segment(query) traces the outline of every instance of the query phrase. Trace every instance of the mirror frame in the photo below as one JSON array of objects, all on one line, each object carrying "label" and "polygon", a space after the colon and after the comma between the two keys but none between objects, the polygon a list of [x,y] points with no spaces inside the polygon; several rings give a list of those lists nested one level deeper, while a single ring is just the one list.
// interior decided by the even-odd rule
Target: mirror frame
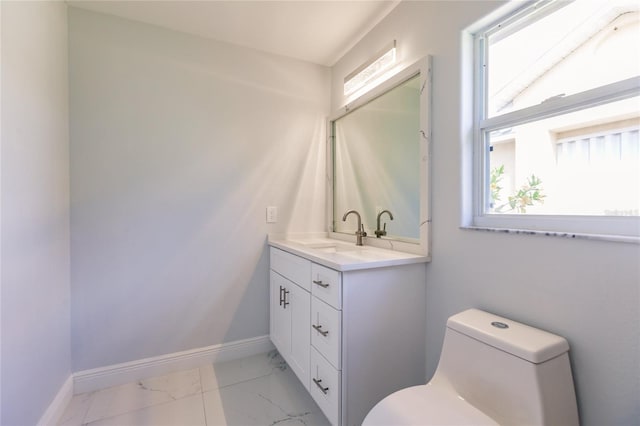
[{"label": "mirror frame", "polygon": [[369,235],[365,238],[365,245],[424,255],[430,258],[431,250],[430,236],[431,230],[431,196],[430,185],[432,132],[431,127],[432,64],[431,56],[426,56],[399,71],[387,80],[346,105],[331,115],[327,122],[327,227],[330,238],[355,242],[355,234],[334,232],[334,213],[333,209],[334,199],[334,147],[333,122],[382,95],[415,76],[420,74],[420,131],[418,136],[420,145],[420,213],[419,238],[417,242],[409,241],[405,239],[390,237],[376,238]]}]

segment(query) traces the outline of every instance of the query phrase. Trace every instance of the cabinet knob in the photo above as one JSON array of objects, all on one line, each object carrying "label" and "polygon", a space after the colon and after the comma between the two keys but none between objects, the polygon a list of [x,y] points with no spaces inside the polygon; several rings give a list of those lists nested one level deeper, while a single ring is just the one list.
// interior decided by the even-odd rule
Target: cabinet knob
[{"label": "cabinet knob", "polygon": [[321,328],[323,327],[320,325],[312,325],[312,327],[325,337],[328,335],[329,331],[323,331]]},{"label": "cabinet knob", "polygon": [[322,380],[320,379],[313,378],[313,381],[324,394],[327,394],[329,389],[328,387],[323,387],[321,384]]},{"label": "cabinet knob", "polygon": [[330,287],[328,283],[323,283],[322,280],[313,280],[312,282],[317,285],[324,288]]}]

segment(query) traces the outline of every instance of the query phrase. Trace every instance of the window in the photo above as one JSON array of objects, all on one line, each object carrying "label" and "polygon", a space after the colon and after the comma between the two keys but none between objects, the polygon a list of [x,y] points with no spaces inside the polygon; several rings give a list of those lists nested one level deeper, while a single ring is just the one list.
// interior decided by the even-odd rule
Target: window
[{"label": "window", "polygon": [[474,157],[474,226],[619,236],[640,240],[640,47],[640,2],[624,0],[589,0],[559,1],[534,1],[474,35],[475,70]]}]

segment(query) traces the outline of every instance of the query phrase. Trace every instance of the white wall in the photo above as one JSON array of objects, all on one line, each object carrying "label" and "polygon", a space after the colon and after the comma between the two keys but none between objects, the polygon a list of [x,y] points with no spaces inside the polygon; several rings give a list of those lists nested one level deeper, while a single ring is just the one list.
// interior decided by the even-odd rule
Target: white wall
[{"label": "white wall", "polygon": [[71,372],[70,357],[69,210],[69,171],[67,41],[67,24],[66,5],[62,2],[12,2],[2,1],[1,148],[1,220],[2,270],[1,274],[2,396],[2,425],[32,425],[37,422]]},{"label": "white wall", "polygon": [[[267,232],[322,231],[325,223],[325,119],[328,114],[330,72],[327,68],[70,7],[69,13],[71,134],[72,356],[75,371],[268,334],[268,258],[265,244]],[[272,225],[265,224],[265,208],[269,205],[279,206],[279,223]]]},{"label": "white wall", "polygon": [[342,106],[342,81],[345,76],[391,40],[396,39],[400,58],[409,64],[428,53],[433,55],[433,237],[433,262],[427,266],[427,368],[431,375],[437,366],[447,317],[470,306],[484,309],[566,336],[571,346],[571,357],[582,423],[593,426],[638,424],[640,417],[640,340],[640,246],[631,244],[520,235],[509,235],[459,229],[461,212],[467,205],[463,190],[463,176],[468,175],[470,86],[462,77],[462,40],[463,30],[499,6],[497,2],[433,2],[403,2],[332,68],[332,110]]}]

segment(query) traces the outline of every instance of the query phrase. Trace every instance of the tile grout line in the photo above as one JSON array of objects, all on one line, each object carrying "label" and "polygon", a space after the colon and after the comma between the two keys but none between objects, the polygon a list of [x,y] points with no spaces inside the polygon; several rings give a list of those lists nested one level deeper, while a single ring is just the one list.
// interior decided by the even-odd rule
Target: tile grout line
[{"label": "tile grout line", "polygon": [[[93,398],[93,392],[85,392],[87,393],[77,395],[73,395],[71,399],[65,408],[61,417],[56,423],[56,426],[59,426],[63,424],[69,424],[69,422],[74,416],[69,417],[67,415],[70,409],[74,402],[74,400],[77,401],[80,396],[85,395],[86,400],[86,404],[80,404],[80,406],[86,405],[86,408],[79,410],[82,414],[80,418],[79,426],[83,425],[91,403],[91,399]],[[75,426],[75,422],[70,425]]]},{"label": "tile grout line", "polygon": [[204,388],[202,378],[202,368],[198,366],[198,370],[200,381],[200,396],[201,396],[203,415],[204,413],[205,426],[208,426],[208,423],[206,410],[204,398]]},{"label": "tile grout line", "polygon": [[269,373],[258,376],[246,379],[233,383],[227,384],[223,386],[219,386],[214,389],[210,389],[206,391],[205,392],[203,388],[203,393],[206,393],[221,389],[222,389],[240,384],[241,384],[254,380],[266,377],[272,374],[273,374],[273,370]]},{"label": "tile grout line", "polygon": [[94,400],[95,395],[96,391],[90,391],[88,397],[88,401],[82,417],[80,425],[83,426],[86,424],[85,421],[88,415],[91,406]]}]

